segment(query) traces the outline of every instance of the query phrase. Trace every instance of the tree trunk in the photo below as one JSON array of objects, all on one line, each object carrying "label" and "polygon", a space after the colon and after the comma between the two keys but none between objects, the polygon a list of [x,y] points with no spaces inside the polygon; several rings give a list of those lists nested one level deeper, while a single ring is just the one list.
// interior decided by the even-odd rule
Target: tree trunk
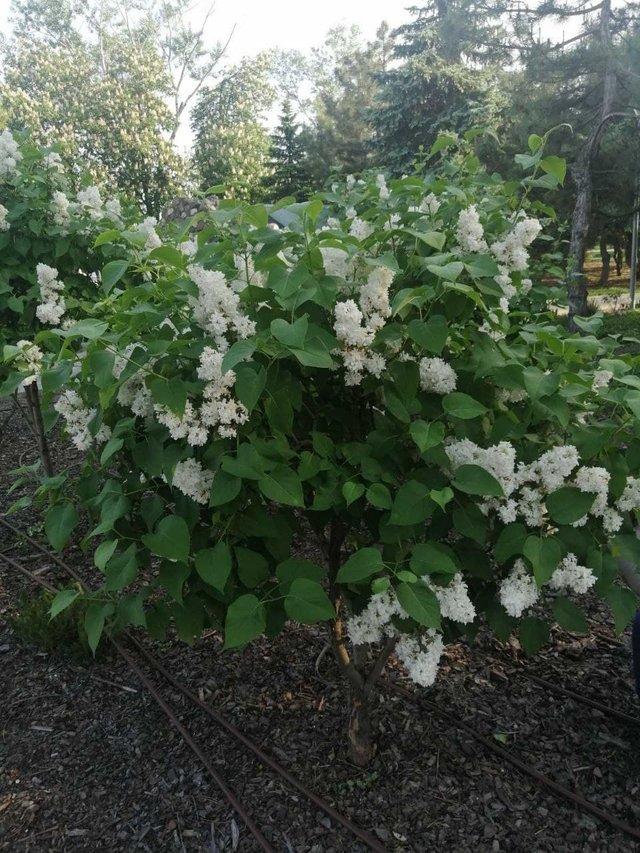
[{"label": "tree trunk", "polygon": [[354,764],[360,767],[366,767],[375,755],[375,747],[369,709],[369,697],[365,691],[359,691],[352,687],[350,691],[350,712],[348,726],[349,757]]},{"label": "tree trunk", "polygon": [[603,0],[600,17],[600,46],[605,64],[602,99],[598,120],[580,152],[571,173],[576,187],[576,199],[573,213],[567,272],[568,276],[569,325],[570,331],[577,331],[572,317],[586,315],[587,301],[587,292],[584,274],[584,263],[587,235],[591,211],[593,191],[592,176],[592,162],[599,148],[607,123],[611,119],[616,90],[616,82],[610,26],[611,14],[611,0]]},{"label": "tree trunk", "polygon": [[38,450],[44,471],[47,477],[53,477],[55,473],[46,436],[39,395],[36,381],[25,386],[25,394],[28,408],[30,415],[32,428],[36,439]]},{"label": "tree trunk", "polygon": [[605,287],[608,285],[610,270],[611,257],[608,251],[607,235],[603,233],[600,238],[600,242],[599,242],[602,266],[599,282],[600,286]]}]

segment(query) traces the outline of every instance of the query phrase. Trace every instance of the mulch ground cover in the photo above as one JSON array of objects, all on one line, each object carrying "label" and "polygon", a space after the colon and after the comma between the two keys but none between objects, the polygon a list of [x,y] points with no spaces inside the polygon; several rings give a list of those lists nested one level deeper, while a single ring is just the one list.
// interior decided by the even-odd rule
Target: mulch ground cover
[{"label": "mulch ground cover", "polygon": [[[221,638],[213,632],[191,647],[172,641],[151,648],[175,676],[209,702],[342,813],[374,833],[388,851],[487,853],[494,851],[612,853],[639,849],[635,841],[540,787],[455,727],[453,714],[546,774],[628,823],[640,828],[640,729],[545,690],[517,673],[530,671],[640,718],[631,676],[628,636],[612,641],[611,618],[594,600],[588,607],[590,620],[601,627],[597,634],[581,638],[556,632],[549,646],[533,661],[524,661],[515,641],[502,645],[482,633],[473,646],[461,643],[448,647],[436,686],[425,695],[453,716],[444,721],[397,697],[383,692],[374,709],[380,749],[370,767],[362,770],[349,763],[344,746],[346,694],[320,631],[291,625],[276,641],[257,641],[242,652],[223,652]],[[0,851],[189,851],[253,851],[258,849],[211,779],[124,662],[107,649],[94,663],[43,652],[18,640],[8,621],[18,596],[29,587],[16,572],[0,565]],[[279,852],[297,853],[361,853],[363,845],[262,767],[174,689],[157,680],[162,693]],[[0,512],[19,495],[7,496],[11,468],[33,461],[32,441],[17,416],[5,429],[0,445]],[[24,545],[10,554],[33,568],[32,548]],[[37,531],[35,515],[26,510],[16,515],[16,521]],[[61,443],[53,448],[60,461],[69,462],[69,446]],[[0,550],[16,543],[0,532]],[[82,553],[72,548],[69,557],[81,567]],[[392,664],[392,675],[401,679],[401,671]],[[53,564],[45,577],[55,579]]]}]

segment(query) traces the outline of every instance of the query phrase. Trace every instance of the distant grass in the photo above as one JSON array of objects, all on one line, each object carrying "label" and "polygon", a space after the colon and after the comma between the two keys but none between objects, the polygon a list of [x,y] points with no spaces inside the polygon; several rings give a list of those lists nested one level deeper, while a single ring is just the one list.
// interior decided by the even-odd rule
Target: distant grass
[{"label": "distant grass", "polygon": [[[640,342],[640,310],[635,310],[617,313],[605,314],[603,320],[602,335],[620,335],[624,338],[636,338]],[[621,342],[620,354],[625,353],[635,355],[640,353],[640,344],[633,341]]]}]

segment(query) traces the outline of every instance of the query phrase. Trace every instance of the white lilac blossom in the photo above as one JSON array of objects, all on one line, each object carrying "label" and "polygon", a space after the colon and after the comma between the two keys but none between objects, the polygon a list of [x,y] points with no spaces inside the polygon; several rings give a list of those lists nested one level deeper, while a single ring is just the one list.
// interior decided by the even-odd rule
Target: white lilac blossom
[{"label": "white lilac blossom", "polygon": [[610,383],[614,375],[610,370],[599,370],[594,373],[592,385],[592,390],[597,392],[598,391],[608,389]]},{"label": "white lilac blossom", "polygon": [[138,371],[130,377],[119,387],[117,397],[118,402],[122,405],[130,408],[133,414],[139,417],[147,417],[153,414],[154,408],[153,398],[150,391],[145,382],[146,374],[142,371]]},{"label": "white lilac blossom", "polygon": [[0,232],[9,230],[10,226],[9,222],[7,221],[8,209],[4,205],[0,204]]},{"label": "white lilac blossom", "polygon": [[430,629],[424,638],[419,639],[408,636],[401,637],[396,647],[395,652],[398,658],[405,668],[410,679],[419,686],[426,687],[432,686],[436,679],[440,660],[444,649],[442,637]]},{"label": "white lilac blossom", "polygon": [[173,475],[172,483],[178,490],[198,503],[205,505],[208,503],[214,476],[213,472],[203,468],[197,460],[191,458],[177,463]]},{"label": "white lilac blossom", "polygon": [[626,482],[623,492],[616,504],[618,509],[622,512],[626,512],[633,511],[640,508],[640,478],[629,477]]},{"label": "white lilac blossom", "polygon": [[187,257],[191,258],[197,253],[198,247],[196,240],[187,240],[180,243],[178,247],[181,252]]},{"label": "white lilac blossom", "polygon": [[499,598],[500,602],[508,614],[515,618],[519,618],[523,612],[532,606],[538,601],[539,593],[535,580],[529,573],[523,560],[517,559],[509,575],[501,581],[499,588]]},{"label": "white lilac blossom", "polygon": [[484,237],[484,231],[475,205],[472,205],[460,212],[456,230],[456,238],[462,250],[466,252],[483,252],[487,251],[488,247]]},{"label": "white lilac blossom", "polygon": [[200,357],[200,362],[197,372],[199,378],[207,382],[203,394],[203,401],[200,412],[200,418],[204,426],[208,428],[216,428],[221,437],[232,437],[236,435],[237,427],[247,421],[249,414],[246,407],[232,398],[231,391],[235,383],[236,375],[234,371],[222,372],[223,353],[206,346]]},{"label": "white lilac blossom", "polygon": [[459,623],[466,624],[472,623],[476,616],[476,611],[468,593],[468,587],[461,573],[457,573],[451,580],[447,586],[443,587],[432,584],[428,584],[438,600],[442,617]]},{"label": "white lilac blossom", "polygon": [[158,223],[155,217],[150,216],[145,218],[142,223],[138,224],[135,229],[136,231],[145,235],[146,239],[144,246],[144,251],[150,251],[161,246],[162,242],[155,229]]},{"label": "white lilac blossom", "polygon": [[43,352],[36,344],[27,340],[21,340],[16,344],[20,352],[16,359],[16,365],[18,369],[29,373],[30,375],[23,379],[23,384],[28,385],[33,383],[41,372],[42,368]]},{"label": "white lilac blossom", "polygon": [[346,177],[346,186],[349,191],[350,191],[354,188],[356,184],[356,180],[353,174],[348,174]]},{"label": "white lilac blossom", "polygon": [[528,295],[531,290],[533,286],[533,281],[529,278],[523,278],[521,282],[520,291],[523,296]]},{"label": "white lilac blossom", "polygon": [[419,206],[413,206],[409,207],[409,212],[427,214],[434,217],[441,205],[435,194],[431,192],[423,199]]},{"label": "white lilac blossom", "polygon": [[387,186],[386,181],[384,174],[381,173],[376,176],[376,185],[379,190],[380,199],[385,200],[389,198],[390,192]]},{"label": "white lilac blossom", "polygon": [[0,135],[0,179],[11,177],[16,173],[18,164],[22,159],[22,155],[17,144],[9,130],[5,129]]},{"label": "white lilac blossom", "polygon": [[349,386],[360,384],[365,371],[377,377],[381,376],[386,366],[384,358],[379,354],[366,352],[373,342],[376,332],[380,330],[391,313],[388,296],[394,272],[384,267],[377,267],[370,271],[366,284],[361,287],[359,296],[360,306],[352,299],[337,303],[334,310],[335,316],[334,329],[337,339],[342,346],[340,352],[346,369],[345,384]]},{"label": "white lilac blossom", "polygon": [[398,213],[393,213],[388,219],[385,223],[383,230],[388,231],[392,230],[399,227],[401,223],[401,217]]},{"label": "white lilac blossom", "polygon": [[579,565],[575,554],[569,553],[560,563],[558,567],[554,572],[549,581],[550,588],[560,591],[571,592],[579,595],[584,594],[595,584],[596,578],[591,569],[587,567]]},{"label": "white lilac blossom", "polygon": [[445,451],[454,470],[463,465],[472,464],[480,466],[490,473],[499,483],[506,497],[510,497],[517,485],[515,468],[516,462],[516,450],[509,442],[501,442],[486,449],[480,447],[468,439],[463,439],[458,441],[454,441],[445,446]]},{"label": "white lilac blossom", "polygon": [[432,393],[444,395],[449,393],[455,390],[457,382],[457,375],[453,368],[441,358],[437,357],[421,359],[419,365],[420,385],[423,390]]},{"label": "white lilac blossom", "polygon": [[365,609],[360,612],[349,617],[346,624],[347,633],[353,645],[360,645],[379,642],[385,637],[395,636],[396,630],[392,623],[392,617],[408,618],[400,604],[393,590],[390,588],[382,592],[372,595]]},{"label": "white lilac blossom", "polygon": [[120,200],[117,198],[111,198],[106,201],[104,206],[106,216],[115,222],[118,223],[122,220],[122,213]]},{"label": "white lilac blossom", "polygon": [[51,206],[53,214],[53,219],[55,224],[64,227],[68,225],[70,221],[70,211],[69,213],[70,201],[63,191],[54,191],[52,195],[52,201]]},{"label": "white lilac blossom", "polygon": [[355,217],[352,222],[349,229],[349,234],[355,237],[360,241],[366,240],[375,230],[372,224],[357,217]]},{"label": "white lilac blossom", "polygon": [[608,489],[610,478],[610,474],[605,468],[599,467],[583,467],[578,470],[575,477],[575,486],[581,491],[587,493],[591,493],[595,495],[594,502],[589,512],[594,516],[601,517],[607,508]]},{"label": "white lilac blossom", "polygon": [[232,331],[242,340],[255,334],[255,323],[243,314],[240,307],[240,298],[227,284],[224,274],[218,271],[211,271],[195,264],[190,264],[187,271],[198,288],[199,295],[193,306],[194,320],[208,333],[213,337],[220,351],[226,351],[229,346],[228,333]]},{"label": "white lilac blossom", "polygon": [[65,286],[57,278],[59,272],[55,268],[39,263],[36,268],[37,279],[40,290],[41,302],[36,309],[36,316],[43,323],[54,325],[59,325],[65,310],[65,301],[62,295]]},{"label": "white lilac blossom", "polygon": [[94,185],[81,190],[77,194],[77,201],[84,209],[91,219],[99,219],[104,215],[103,206],[103,202],[101,197],[99,188]]},{"label": "white lilac blossom", "polygon": [[44,156],[43,161],[45,168],[60,173],[64,171],[64,167],[60,155],[56,152],[50,152]]},{"label": "white lilac blossom", "polygon": [[232,281],[230,285],[234,292],[240,292],[250,285],[260,287],[264,286],[264,278],[262,273],[256,272],[252,256],[248,246],[244,254],[234,254],[234,263],[236,270],[236,278]]},{"label": "white lilac blossom", "polygon": [[77,392],[73,390],[66,390],[54,404],[54,409],[64,417],[67,432],[76,448],[81,451],[89,449],[94,442],[99,445],[105,443],[111,435],[111,429],[106,425],[102,425],[94,437],[90,431],[89,425],[97,413],[97,409],[86,407]]},{"label": "white lilac blossom", "polygon": [[208,432],[199,419],[198,414],[191,401],[187,400],[183,414],[179,416],[162,404],[154,404],[154,411],[157,421],[165,426],[174,440],[186,439],[188,444],[192,446],[201,446],[207,443]]},{"label": "white lilac blossom", "polygon": [[490,250],[498,262],[503,273],[522,271],[527,269],[529,257],[527,248],[535,239],[541,231],[541,223],[536,219],[527,219],[519,220],[512,231],[502,239],[491,244]]},{"label": "white lilac blossom", "polygon": [[320,251],[323,261],[324,270],[327,275],[347,279],[353,274],[353,262],[350,258],[349,254],[344,250],[336,247],[327,247],[321,246]]},{"label": "white lilac blossom", "polygon": [[527,466],[521,466],[519,470],[519,478],[521,482],[539,482],[545,493],[550,493],[565,485],[565,481],[579,464],[579,457],[577,449],[572,445],[560,445],[547,451],[535,462]]}]

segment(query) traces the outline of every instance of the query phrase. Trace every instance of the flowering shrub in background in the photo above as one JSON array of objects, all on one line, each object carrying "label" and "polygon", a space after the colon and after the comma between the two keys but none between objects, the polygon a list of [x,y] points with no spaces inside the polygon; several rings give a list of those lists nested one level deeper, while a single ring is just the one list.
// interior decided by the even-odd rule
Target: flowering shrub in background
[{"label": "flowering shrub in background", "polygon": [[[288,620],[329,624],[336,658],[353,690],[350,742],[353,759],[364,764],[371,756],[366,700],[393,650],[416,684],[432,685],[445,644],[487,622],[503,640],[516,628],[524,651],[534,652],[548,640],[549,616],[569,630],[585,630],[579,597],[592,588],[608,600],[620,629],[635,612],[635,596],[619,584],[613,551],[638,556],[633,524],[640,501],[640,387],[633,358],[616,356],[616,340],[596,337],[598,317],[583,322],[585,335],[568,334],[562,322],[543,310],[553,290],[530,270],[530,255],[542,243],[551,208],[530,200],[531,189],[551,189],[565,176],[562,161],[544,157],[543,140],[533,136],[527,161],[533,173],[517,187],[485,172],[475,157],[443,136],[433,152],[453,145],[435,172],[388,181],[383,174],[352,178],[307,203],[271,209],[228,201],[209,213],[195,241],[182,231],[161,242],[151,225],[105,231],[96,241],[110,257],[89,315],[76,326],[84,346],[47,351],[42,365],[20,349],[13,366],[32,376],[44,369],[69,376],[54,405],[72,442],[88,454],[80,477],[60,473],[59,493],[44,522],[52,545],[60,550],[83,516],[90,522],[84,546],[99,542],[93,558],[105,581],[87,610],[87,633],[94,648],[103,630],[138,624],[158,636],[172,623],[187,642],[211,625],[224,627],[226,648],[240,647],[262,634],[274,637]],[[44,271],[51,317],[60,307],[58,279]],[[80,594],[68,589],[54,600],[54,614]]]}]

